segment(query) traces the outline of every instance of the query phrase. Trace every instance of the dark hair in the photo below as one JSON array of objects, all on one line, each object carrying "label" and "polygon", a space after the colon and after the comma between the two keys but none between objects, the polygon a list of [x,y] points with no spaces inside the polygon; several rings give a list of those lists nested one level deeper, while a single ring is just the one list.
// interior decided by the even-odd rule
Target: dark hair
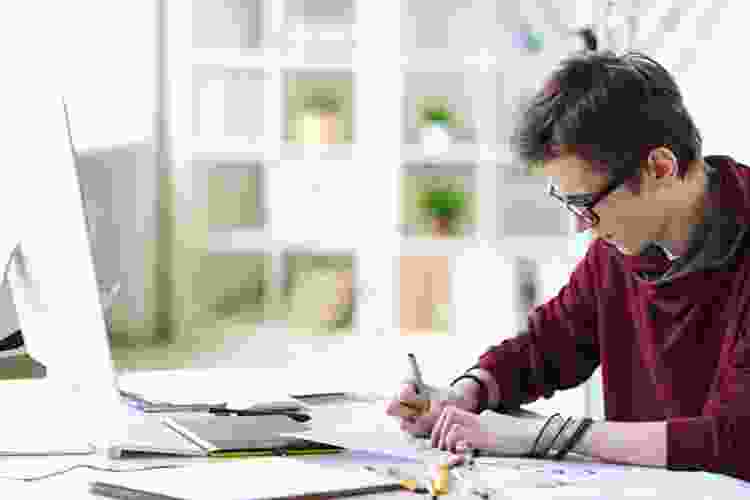
[{"label": "dark hair", "polygon": [[679,88],[670,73],[661,65],[642,53],[632,52],[619,56],[609,51],[591,52],[583,51],[565,59],[552,74],[545,85],[521,111],[521,118],[510,143],[524,162],[529,163],[548,160],[565,153],[571,153],[589,162],[594,169],[608,175],[611,181],[627,179],[631,190],[639,192],[639,164],[652,149],[663,146],[669,148],[678,158],[678,175],[681,179],[686,174],[688,163],[701,157],[701,136],[685,106]]}]

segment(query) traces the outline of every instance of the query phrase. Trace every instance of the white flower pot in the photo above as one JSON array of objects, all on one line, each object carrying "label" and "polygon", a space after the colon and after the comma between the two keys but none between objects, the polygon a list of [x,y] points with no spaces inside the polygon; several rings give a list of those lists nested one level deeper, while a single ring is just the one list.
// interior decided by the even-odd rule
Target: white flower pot
[{"label": "white flower pot", "polygon": [[453,140],[447,129],[447,126],[438,123],[434,123],[421,128],[421,141],[425,152],[432,153],[440,153],[446,151],[449,147]]},{"label": "white flower pot", "polygon": [[298,142],[306,144],[333,144],[338,142],[339,134],[339,120],[337,114],[333,113],[304,113],[298,121],[297,138]]}]

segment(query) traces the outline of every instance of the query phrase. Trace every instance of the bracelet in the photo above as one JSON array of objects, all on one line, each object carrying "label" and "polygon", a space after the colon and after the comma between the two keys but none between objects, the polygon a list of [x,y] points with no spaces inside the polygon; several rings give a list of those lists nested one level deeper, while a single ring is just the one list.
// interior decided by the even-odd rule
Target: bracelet
[{"label": "bracelet", "polygon": [[465,374],[458,377],[451,382],[450,385],[451,386],[455,385],[459,380],[464,379],[470,379],[474,381],[479,385],[478,404],[477,413],[480,413],[482,409],[486,407],[488,403],[488,390],[485,383],[478,377],[474,375],[469,374]]},{"label": "bracelet", "polygon": [[565,420],[565,421],[558,432],[554,437],[545,451],[541,455],[542,458],[547,457],[549,453],[552,449],[556,441],[560,436],[568,425],[574,420],[571,416]]},{"label": "bracelet", "polygon": [[562,460],[572,449],[580,440],[588,429],[593,423],[593,419],[589,418],[584,418],[579,426],[571,437],[568,441],[557,453],[554,457],[555,460]]},{"label": "bracelet", "polygon": [[529,451],[528,457],[533,458],[538,458],[538,456],[535,452],[537,446],[539,441],[545,430],[549,424],[555,417],[560,416],[558,412],[549,417],[541,429],[536,438],[530,452]]}]

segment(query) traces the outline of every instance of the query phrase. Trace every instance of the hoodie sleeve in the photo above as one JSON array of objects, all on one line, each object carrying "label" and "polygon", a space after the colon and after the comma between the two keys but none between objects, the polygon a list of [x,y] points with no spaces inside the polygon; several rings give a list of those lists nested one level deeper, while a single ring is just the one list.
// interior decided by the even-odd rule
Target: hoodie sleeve
[{"label": "hoodie sleeve", "polygon": [[709,404],[701,417],[671,418],[667,420],[667,468],[671,470],[700,470],[725,474],[750,482],[750,460],[746,457],[750,446],[750,337],[747,333],[750,328],[747,318],[744,322],[738,322],[742,330],[737,332],[736,341],[723,357],[719,375],[720,388],[716,404]]},{"label": "hoodie sleeve", "polygon": [[518,408],[541,397],[550,398],[556,390],[575,387],[589,378],[600,363],[597,331],[596,302],[592,294],[594,279],[594,271],[598,245],[594,243],[572,273],[569,281],[554,298],[533,310],[529,315],[527,330],[492,347],[482,354],[476,367],[482,368],[492,374],[499,387],[502,409]]}]

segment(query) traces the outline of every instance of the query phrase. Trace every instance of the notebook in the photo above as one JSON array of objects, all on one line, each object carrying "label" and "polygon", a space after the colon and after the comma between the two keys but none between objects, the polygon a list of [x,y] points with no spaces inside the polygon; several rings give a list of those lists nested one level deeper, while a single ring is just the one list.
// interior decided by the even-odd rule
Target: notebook
[{"label": "notebook", "polygon": [[326,466],[288,457],[266,457],[248,460],[238,460],[181,467],[173,469],[132,472],[118,476],[113,476],[113,480],[97,481],[90,483],[90,493],[111,498],[137,500],[258,500],[299,499],[318,495],[327,497],[346,496],[400,490],[399,480],[361,469],[341,468],[330,465]]},{"label": "notebook", "polygon": [[293,420],[283,415],[253,416],[232,416],[187,415],[183,416],[169,416],[162,419],[165,425],[200,449],[202,454],[208,456],[231,456],[294,455],[333,453],[344,451],[343,447],[311,440],[297,436],[286,436],[280,434],[308,430],[310,426]]},{"label": "notebook", "polygon": [[164,417],[152,415],[130,416],[127,433],[110,447],[110,456],[114,458],[129,458],[153,455],[194,456],[249,456],[335,453],[346,448],[317,442],[303,437],[281,436],[280,433],[297,432],[309,430],[311,425],[297,422],[284,415],[246,416],[216,416],[208,414],[183,414]]}]

